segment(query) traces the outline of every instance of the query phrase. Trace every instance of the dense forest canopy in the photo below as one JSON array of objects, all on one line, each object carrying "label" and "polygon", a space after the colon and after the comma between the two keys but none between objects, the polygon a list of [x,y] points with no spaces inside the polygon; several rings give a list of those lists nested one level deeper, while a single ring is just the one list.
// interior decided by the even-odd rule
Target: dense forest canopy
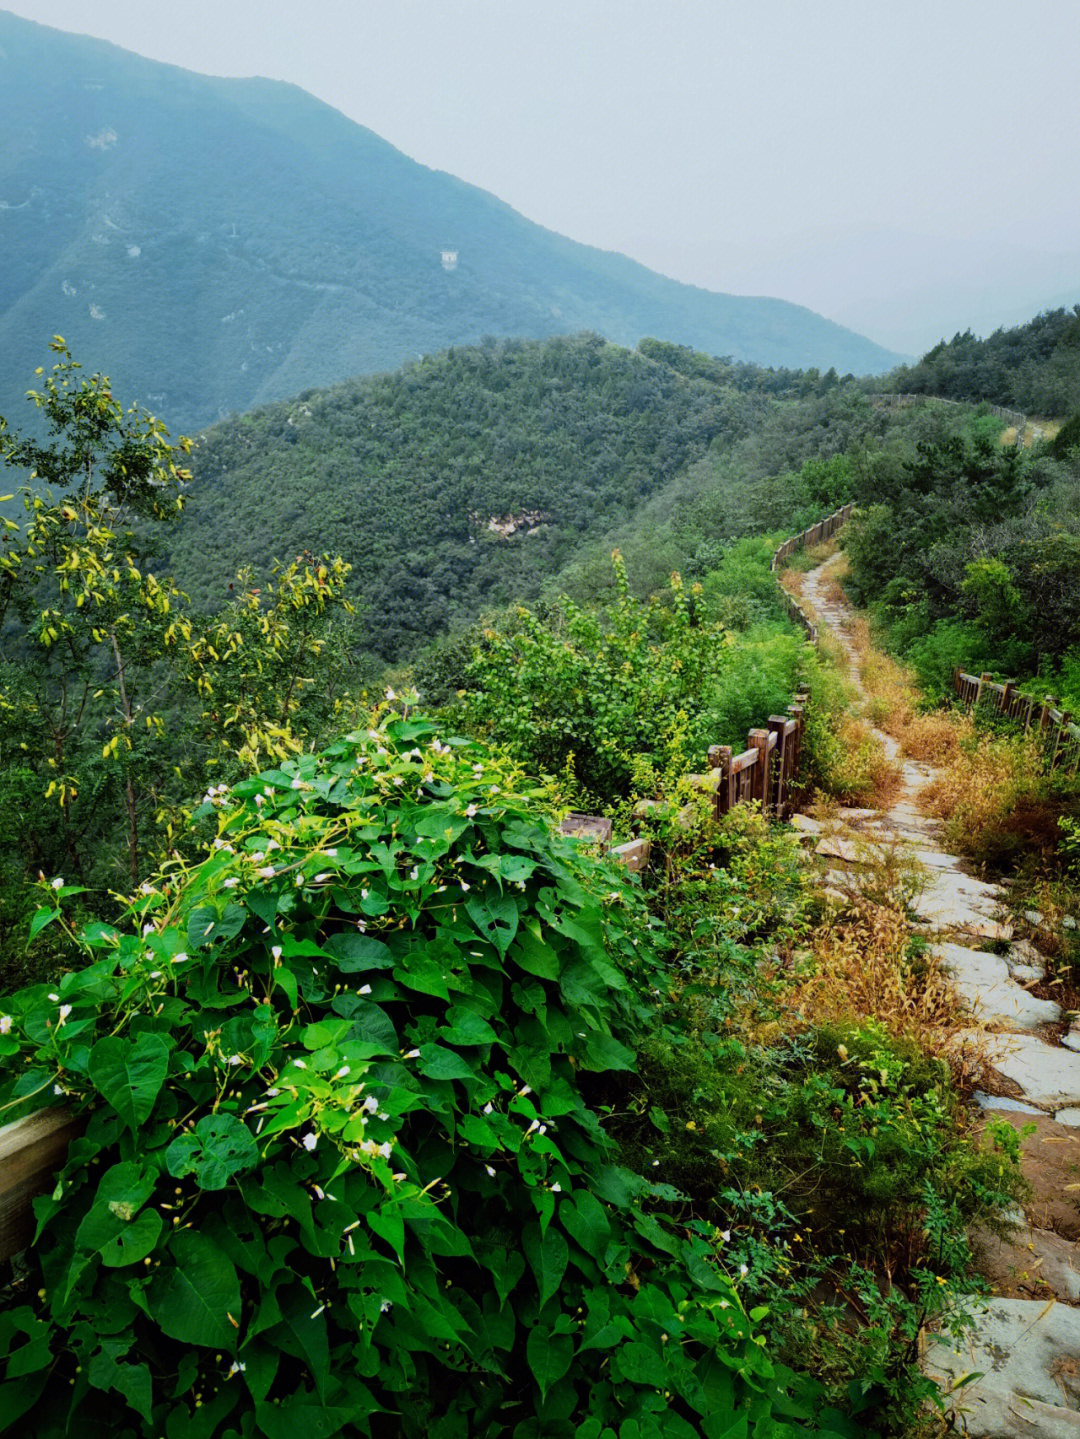
[{"label": "dense forest canopy", "polygon": [[[359,379],[233,418],[202,435],[193,459],[194,476],[185,524],[169,554],[180,582],[203,607],[218,604],[235,569],[245,563],[263,565],[299,550],[340,552],[353,567],[352,584],[367,613],[369,645],[383,658],[398,659],[487,607],[529,598],[593,549],[599,558],[613,531],[652,532],[664,520],[711,527],[710,543],[786,524],[822,498],[773,478],[860,445],[940,423],[926,414],[891,414],[874,406],[856,382],[828,373],[761,370],[649,340],[633,352],[588,334],[542,341],[489,341],[426,358],[390,375]],[[652,583],[656,565],[647,564],[634,583]]]},{"label": "dense forest canopy", "polygon": [[969,330],[935,346],[916,365],[896,370],[891,382],[896,391],[933,395],[976,403],[984,401],[1038,416],[1064,418],[1080,408],[1080,305],[1042,313],[1028,323],[1009,329],[1000,329],[985,339],[976,338]]}]

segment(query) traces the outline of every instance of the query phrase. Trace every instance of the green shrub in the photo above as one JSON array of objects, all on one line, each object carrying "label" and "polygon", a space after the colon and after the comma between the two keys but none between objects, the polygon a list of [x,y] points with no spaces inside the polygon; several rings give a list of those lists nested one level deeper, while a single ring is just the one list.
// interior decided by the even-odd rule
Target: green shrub
[{"label": "green shrub", "polygon": [[[3,1000],[0,1095],[8,1119],[61,1098],[88,1118],[51,1195],[36,1201],[38,1233],[26,1256],[32,1300],[4,1312],[0,1328],[2,1426],[20,1434],[192,1438],[325,1436],[609,1436],[780,1435],[773,1412],[810,1414],[807,1386],[789,1403],[742,1305],[713,1226],[694,1218],[674,1226],[652,1211],[680,1194],[620,1167],[589,1088],[634,1068],[638,1033],[655,1018],[660,974],[638,888],[552,833],[506,763],[465,740],[442,741],[433,722],[380,708],[368,729],[205,800],[220,832],[205,860],[143,885],[123,924],[90,924],[78,939],[84,966]],[[44,903],[34,925],[62,932],[65,886]]]}]

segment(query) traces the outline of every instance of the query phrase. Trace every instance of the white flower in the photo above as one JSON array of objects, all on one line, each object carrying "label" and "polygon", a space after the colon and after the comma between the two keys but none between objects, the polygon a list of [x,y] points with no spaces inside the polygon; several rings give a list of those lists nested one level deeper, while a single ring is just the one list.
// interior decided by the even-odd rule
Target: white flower
[{"label": "white flower", "polygon": [[418,879],[418,866],[414,866],[410,872],[410,879],[414,881]]},{"label": "white flower", "polygon": [[301,1059],[294,1059],[292,1063],[296,1067],[302,1070],[306,1070],[306,1063]]},{"label": "white flower", "polygon": [[357,990],[358,995],[366,995],[371,994],[372,988],[370,984],[365,984]]},{"label": "white flower", "polygon": [[144,938],[155,931],[155,925],[152,923],[148,923],[143,926],[142,933]]},{"label": "white flower", "polygon": [[161,979],[161,971],[152,971],[149,976],[150,979]]},{"label": "white flower", "polygon": [[394,776],[392,782],[396,786],[402,786],[404,782],[403,776]]},{"label": "white flower", "polygon": [[343,1066],[332,1076],[336,1079],[346,1077],[350,1072],[349,1066]]},{"label": "white flower", "polygon": [[378,1100],[373,1096],[368,1096],[360,1107],[367,1113],[374,1113],[378,1108]]},{"label": "white flower", "polygon": [[259,877],[266,878],[273,878],[276,872],[274,865],[270,865],[260,868],[258,872]]},{"label": "white flower", "polygon": [[227,1064],[234,1067],[240,1065],[242,1062],[242,1056],[238,1054],[234,1054],[228,1058]]},{"label": "white flower", "polygon": [[144,882],[140,887],[140,893],[146,896],[148,896],[154,893],[154,887],[148,882]]},{"label": "white flower", "polygon": [[246,1371],[246,1363],[242,1362],[234,1361],[231,1366],[228,1372],[228,1377]]},{"label": "white flower", "polygon": [[472,818],[477,812],[477,806],[474,804],[470,804],[465,811],[466,816]]},{"label": "white flower", "polygon": [[521,1097],[527,1096],[532,1093],[532,1089],[530,1085],[524,1085],[519,1093]]},{"label": "white flower", "polygon": [[496,1172],[495,1168],[489,1165],[485,1165],[485,1169],[489,1176],[494,1177],[496,1176]]},{"label": "white flower", "polygon": [[466,882],[461,880],[460,886],[463,892],[468,892],[472,887]]},{"label": "white flower", "polygon": [[240,882],[239,877],[233,876],[225,880],[222,887],[231,889],[237,886]]},{"label": "white flower", "polygon": [[550,1186],[553,1193],[561,1193],[561,1183],[556,1182]]},{"label": "white flower", "polygon": [[266,846],[267,852],[277,850],[281,848],[280,843],[275,839],[271,839]]},{"label": "white flower", "polygon": [[377,1114],[377,1118],[383,1121],[388,1121],[390,1117],[388,1112],[380,1110]]},{"label": "white flower", "polygon": [[658,1167],[661,1161],[657,1160],[653,1160],[655,1161],[652,1161],[652,1167]]},{"label": "white flower", "polygon": [[0,1035],[5,1035],[9,1033],[12,1027],[12,1017],[8,1015],[2,1015],[0,1018]]},{"label": "white flower", "polygon": [[336,858],[338,852],[336,848],[329,848],[325,851],[326,857]]},{"label": "white flower", "polygon": [[51,886],[54,890],[58,890],[64,887],[65,882],[62,877],[56,877],[51,882]]},{"label": "white flower", "polygon": [[387,1313],[392,1307],[392,1301],[387,1300],[383,1300],[380,1305],[380,1313]]},{"label": "white flower", "polygon": [[270,1087],[264,1091],[268,1097],[272,1097],[276,1096],[280,1093],[280,1089],[276,1087]]},{"label": "white flower", "polygon": [[378,1147],[378,1154],[385,1159],[389,1160],[392,1153],[392,1146],[390,1142],[385,1142]]},{"label": "white flower", "polygon": [[744,1263],[740,1265],[740,1276],[745,1277],[748,1273],[748,1266]]},{"label": "white flower", "polygon": [[259,863],[265,858],[265,854],[261,851],[257,851],[252,853],[249,857],[253,863]]},{"label": "white flower", "polygon": [[415,1048],[405,1053],[404,1058],[409,1059],[413,1059],[419,1057],[421,1051],[417,1048]]},{"label": "white flower", "polygon": [[171,962],[174,964],[178,964],[187,961],[188,957],[186,952],[180,952],[173,956]]},{"label": "white flower", "polygon": [[489,794],[499,794],[499,788],[496,784],[489,787]]},{"label": "white flower", "polygon": [[305,1135],[302,1141],[303,1147],[310,1152],[315,1150],[318,1142],[318,1135],[313,1132]]},{"label": "white flower", "polygon": [[725,1242],[729,1242],[731,1237],[731,1230],[725,1230],[721,1232],[721,1239]]},{"label": "white flower", "polygon": [[483,1108],[483,1114],[490,1115],[493,1111],[493,1106],[489,1101]]},{"label": "white flower", "polygon": [[325,883],[333,878],[332,874],[327,872],[323,872],[316,875],[314,881],[316,883]]},{"label": "white flower", "polygon": [[482,773],[484,767],[482,763],[477,763],[472,766],[474,773],[478,775]]},{"label": "white flower", "polygon": [[386,699],[389,701],[393,701],[396,697],[395,691],[391,688],[388,687],[385,693]]},{"label": "white flower", "polygon": [[382,746],[377,746],[375,752],[377,756],[385,756],[387,752],[386,748]]},{"label": "white flower", "polygon": [[62,1024],[70,1014],[72,1010],[71,1004],[64,1004],[60,1006],[58,1023]]},{"label": "white flower", "polygon": [[423,779],[423,783],[427,784],[432,782],[434,777],[433,772],[427,771],[424,775]]},{"label": "white flower", "polygon": [[291,783],[290,788],[294,790],[299,790],[304,788],[304,782],[298,778],[292,780]]},{"label": "white flower", "polygon": [[273,959],[275,963],[280,962],[282,955],[282,946],[280,945],[273,946],[271,951]]},{"label": "white flower", "polygon": [[262,807],[265,803],[265,798],[262,794],[258,794],[254,797],[254,801],[257,807]]},{"label": "white flower", "polygon": [[59,1002],[59,994],[51,991],[48,995],[48,999],[53,1002]]}]

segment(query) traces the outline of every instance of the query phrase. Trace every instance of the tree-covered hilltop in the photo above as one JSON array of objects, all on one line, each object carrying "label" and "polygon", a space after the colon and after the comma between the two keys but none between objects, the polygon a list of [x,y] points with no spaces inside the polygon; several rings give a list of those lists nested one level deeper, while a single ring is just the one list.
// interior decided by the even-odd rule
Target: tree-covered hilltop
[{"label": "tree-covered hilltop", "polygon": [[36,362],[39,336],[60,332],[120,385],[184,430],[318,384],[385,369],[454,343],[475,343],[486,333],[538,336],[592,328],[625,345],[653,333],[758,363],[828,366],[869,374],[887,369],[897,356],[802,307],[780,300],[717,294],[669,280],[622,256],[583,246],[530,222],[493,196],[408,158],[384,140],[296,87],[258,79],[215,79],[146,60],[117,48],[0,13],[0,412],[8,413]]},{"label": "tree-covered hilltop", "polygon": [[[358,379],[225,421],[202,437],[195,454],[187,521],[170,554],[178,579],[202,605],[216,605],[238,564],[262,564],[303,549],[341,553],[353,567],[352,582],[367,612],[369,644],[384,658],[398,658],[488,607],[530,598],[568,566],[611,551],[606,538],[620,525],[642,536],[642,584],[653,580],[648,531],[675,512],[708,529],[708,543],[785,524],[822,499],[798,485],[759,482],[893,432],[937,423],[926,415],[895,415],[875,408],[855,382],[813,372],[767,371],[717,360],[653,341],[632,352],[587,334],[539,341],[491,341],[429,357],[394,374]],[[611,579],[605,559],[599,584]]]},{"label": "tree-covered hilltop", "polygon": [[915,366],[899,368],[891,382],[895,390],[977,402],[983,401],[1041,416],[1062,418],[1080,409],[1080,305],[1044,312],[1022,326],[998,330],[986,339],[977,339],[969,330],[935,346]]}]

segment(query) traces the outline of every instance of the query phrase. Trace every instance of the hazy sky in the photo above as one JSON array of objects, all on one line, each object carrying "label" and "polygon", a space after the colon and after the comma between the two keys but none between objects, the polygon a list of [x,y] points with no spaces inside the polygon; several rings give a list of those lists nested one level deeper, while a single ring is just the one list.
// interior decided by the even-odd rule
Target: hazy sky
[{"label": "hazy sky", "polygon": [[717,290],[781,294],[906,349],[970,322],[977,330],[1080,295],[1080,10],[1077,0],[938,0],[934,3],[790,0],[408,0],[191,0],[168,6],[148,0],[7,0],[3,7],[43,23],[104,38],[151,58],[218,75],[261,75],[293,81],[382,135],[413,158],[487,188],[534,220],[583,242],[621,251],[671,276]]}]

